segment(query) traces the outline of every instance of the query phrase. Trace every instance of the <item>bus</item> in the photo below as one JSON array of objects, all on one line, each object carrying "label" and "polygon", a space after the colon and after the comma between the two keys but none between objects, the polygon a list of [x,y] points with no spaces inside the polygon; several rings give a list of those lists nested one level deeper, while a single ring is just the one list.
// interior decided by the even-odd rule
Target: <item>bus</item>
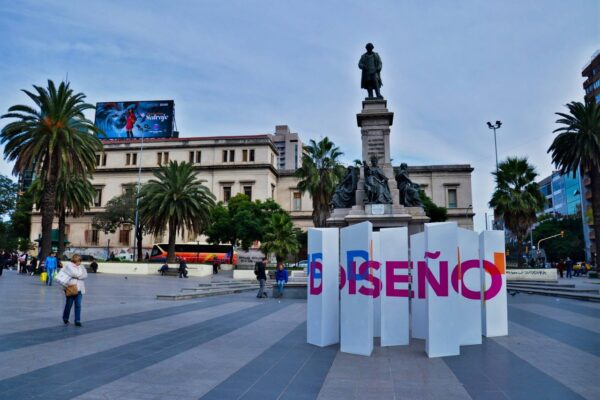
[{"label": "bus", "polygon": [[[211,263],[215,256],[221,263],[237,265],[237,253],[232,245],[193,244],[175,244],[175,254],[176,258],[185,260],[190,263]],[[154,244],[150,256],[150,261],[158,262],[162,262],[166,261],[168,252],[168,244],[162,243],[160,244]]]}]

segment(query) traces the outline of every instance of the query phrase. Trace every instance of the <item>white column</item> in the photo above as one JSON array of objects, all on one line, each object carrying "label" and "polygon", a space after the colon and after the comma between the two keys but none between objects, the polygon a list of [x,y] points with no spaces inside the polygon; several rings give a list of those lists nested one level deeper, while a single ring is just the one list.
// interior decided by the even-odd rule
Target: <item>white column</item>
[{"label": "white column", "polygon": [[482,263],[481,276],[482,288],[482,306],[481,310],[482,320],[482,332],[484,336],[489,337],[504,336],[508,334],[506,280],[505,267],[505,248],[504,231],[494,230],[489,231],[485,231],[480,234],[480,256]]},{"label": "white column", "polygon": [[425,284],[427,311],[427,323],[426,352],[429,358],[456,355],[460,354],[459,312],[458,314],[459,300],[458,295],[451,287],[450,277],[451,271],[458,262],[458,249],[457,226],[456,222],[435,223],[425,224],[426,250],[427,268],[419,269],[419,280],[418,285],[422,288]]},{"label": "white column", "polygon": [[379,260],[381,264],[380,271],[382,290],[380,294],[381,312],[381,346],[409,345],[409,278],[408,235],[408,228],[402,228],[395,228],[381,229],[379,233],[380,253]]},{"label": "white column", "polygon": [[307,289],[307,343],[323,347],[339,343],[339,230],[335,228],[310,228],[308,232],[308,269],[309,273]]},{"label": "white column", "polygon": [[460,267],[453,271],[453,286],[457,289],[460,294],[459,300],[460,304],[460,319],[461,345],[482,344],[481,319],[481,263],[479,257],[479,236],[476,232],[458,227],[458,238]]},{"label": "white column", "polygon": [[372,241],[372,224],[368,221],[341,229],[340,238],[340,258],[345,284],[340,293],[341,308],[340,335],[341,351],[347,353],[367,356],[371,355],[373,348],[373,292],[372,277],[368,273],[369,252]]},{"label": "white column", "polygon": [[425,232],[410,235],[410,255],[411,267],[410,271],[411,277],[411,286],[414,297],[410,301],[411,337],[417,339],[426,339],[427,322],[425,294],[418,293],[418,262],[426,263],[424,256],[425,252]]}]

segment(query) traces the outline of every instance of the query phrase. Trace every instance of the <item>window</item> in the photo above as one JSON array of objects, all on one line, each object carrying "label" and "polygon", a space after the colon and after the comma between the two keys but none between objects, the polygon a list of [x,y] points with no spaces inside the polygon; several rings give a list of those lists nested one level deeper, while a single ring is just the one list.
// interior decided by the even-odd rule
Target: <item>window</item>
[{"label": "window", "polygon": [[169,153],[167,152],[158,152],[157,155],[157,164],[159,165],[168,164],[169,160]]},{"label": "window", "polygon": [[271,199],[275,199],[275,185],[273,184],[271,184]]},{"label": "window", "polygon": [[457,208],[457,189],[452,188],[447,190],[447,207],[450,208]]},{"label": "window", "polygon": [[229,150],[229,162],[234,162],[235,160],[235,150]]},{"label": "window", "polygon": [[195,156],[195,162],[199,164],[201,163],[201,151],[196,151]]},{"label": "window", "polygon": [[97,245],[99,241],[99,231],[97,230],[86,230],[85,233],[85,242],[89,244]]},{"label": "window", "polygon": [[243,186],[243,193],[247,196],[248,196],[251,201],[252,199],[252,186]]},{"label": "window", "polygon": [[121,229],[119,232],[119,243],[126,246],[129,246],[130,242],[130,232],[132,232],[128,229]]},{"label": "window", "polygon": [[250,149],[249,152],[249,160],[250,162],[254,162],[255,160],[255,151],[254,149]]},{"label": "window", "polygon": [[223,156],[222,159],[223,162],[227,162],[228,158],[228,152],[227,150],[223,150],[222,155]]},{"label": "window", "polygon": [[126,153],[126,156],[125,165],[136,165],[137,163],[137,153]]},{"label": "window", "polygon": [[299,192],[293,192],[293,199],[292,210],[295,211],[300,211],[301,209],[301,193]]},{"label": "window", "polygon": [[222,154],[222,158],[223,162],[234,162],[235,160],[235,150],[223,150]]},{"label": "window", "polygon": [[248,160],[248,150],[244,149],[242,151],[242,160],[243,162],[247,162]]},{"label": "window", "polygon": [[295,144],[294,147],[294,168],[297,169],[298,169],[298,144]]},{"label": "window", "polygon": [[231,196],[231,186],[223,186],[223,200],[224,202],[228,202],[230,200]]},{"label": "window", "polygon": [[100,166],[101,159],[101,155],[97,154],[96,155],[96,166]]},{"label": "window", "polygon": [[93,203],[95,207],[101,207],[102,201],[102,188],[100,188],[96,187],[95,189],[94,187],[95,193]]},{"label": "window", "polygon": [[106,154],[96,154],[96,166],[106,166],[106,161],[107,157]]},{"label": "window", "polygon": [[189,153],[189,163],[193,163],[194,161],[194,153],[195,152],[191,151]]},{"label": "window", "polygon": [[122,187],[122,192],[123,194],[134,193],[136,189],[136,185],[134,184],[123,184]]},{"label": "window", "polygon": [[189,163],[197,163],[197,164],[201,163],[201,151],[190,151],[189,154]]}]

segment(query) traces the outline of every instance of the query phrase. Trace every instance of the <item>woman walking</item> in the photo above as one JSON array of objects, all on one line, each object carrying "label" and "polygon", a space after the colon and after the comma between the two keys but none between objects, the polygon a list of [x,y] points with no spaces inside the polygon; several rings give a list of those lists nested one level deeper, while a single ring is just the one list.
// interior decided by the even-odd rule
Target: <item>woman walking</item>
[{"label": "woman walking", "polygon": [[82,257],[78,254],[74,254],[71,259],[71,262],[66,265],[62,270],[71,278],[68,283],[65,290],[66,298],[66,302],[63,314],[63,321],[65,325],[69,325],[69,317],[73,303],[75,303],[75,326],[81,327],[81,312],[82,298],[85,293],[85,285],[84,281],[87,277],[87,271],[81,264]]}]

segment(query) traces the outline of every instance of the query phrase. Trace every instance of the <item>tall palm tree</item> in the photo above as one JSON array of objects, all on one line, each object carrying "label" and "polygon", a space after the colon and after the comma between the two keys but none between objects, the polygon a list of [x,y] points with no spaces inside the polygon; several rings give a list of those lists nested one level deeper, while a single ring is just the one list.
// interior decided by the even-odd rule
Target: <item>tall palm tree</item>
[{"label": "tall palm tree", "polygon": [[49,79],[47,88],[33,85],[35,91],[22,90],[33,102],[35,106],[21,105],[11,106],[1,118],[12,118],[17,119],[5,125],[0,134],[0,143],[5,144],[4,155],[8,161],[15,161],[13,174],[19,174],[32,169],[43,184],[43,190],[40,202],[42,219],[42,236],[40,257],[44,258],[51,251],[51,235],[53,218],[56,207],[56,192],[59,181],[66,177],[73,176],[86,177],[95,170],[95,153],[102,150],[102,144],[94,134],[103,134],[84,114],[84,110],[93,109],[93,105],[84,102],[85,97],[83,93],[74,93],[69,84],[63,81],[58,87]]},{"label": "tall palm tree", "polygon": [[[579,102],[572,102],[566,105],[570,113],[556,113],[560,118],[555,122],[562,125],[553,132],[559,132],[547,152],[552,153],[552,160],[562,173],[588,173],[591,183],[593,220],[596,245],[598,250],[600,241],[600,106],[592,102],[583,103]],[[596,259],[596,268],[599,263]]]},{"label": "tall palm tree", "polygon": [[302,193],[308,192],[312,198],[313,208],[313,222],[315,227],[324,227],[330,214],[330,204],[335,188],[343,177],[345,172],[344,166],[340,164],[339,159],[343,153],[335,145],[327,136],[317,143],[311,139],[309,144],[305,149],[306,153],[302,156],[302,166],[296,171],[295,175],[300,179],[298,187]]},{"label": "tall palm tree", "polygon": [[284,212],[276,212],[270,217],[263,240],[261,244],[261,249],[264,254],[274,254],[278,262],[284,261],[289,255],[297,253],[299,249],[298,233],[289,215]]},{"label": "tall palm tree", "polygon": [[[73,177],[69,179],[62,179],[57,183],[56,192],[56,196],[55,213],[58,218],[58,257],[62,256],[65,248],[66,224],[66,216],[69,214],[75,217],[80,217],[88,210],[93,202],[95,194],[95,190],[92,184],[88,178]],[[39,210],[43,191],[43,184],[40,179],[36,179],[32,184],[30,188],[33,194],[34,202]]]},{"label": "tall palm tree", "polygon": [[521,266],[523,262],[522,255],[522,242],[529,229],[537,220],[536,213],[543,209],[544,199],[535,180],[537,174],[534,167],[528,164],[527,158],[510,157],[498,165],[498,171],[493,173],[497,186],[488,205],[494,209],[495,214],[504,220],[505,225],[517,238],[517,249],[518,265]]},{"label": "tall palm tree", "polygon": [[140,195],[140,210],[142,224],[152,233],[160,236],[168,228],[168,262],[175,262],[175,248],[177,232],[183,234],[184,230],[196,235],[201,234],[209,220],[211,209],[215,206],[214,196],[209,190],[197,177],[192,164],[185,162],[170,161],[168,165],[162,166],[158,171],[154,172],[155,179],[150,180],[142,189]]}]

